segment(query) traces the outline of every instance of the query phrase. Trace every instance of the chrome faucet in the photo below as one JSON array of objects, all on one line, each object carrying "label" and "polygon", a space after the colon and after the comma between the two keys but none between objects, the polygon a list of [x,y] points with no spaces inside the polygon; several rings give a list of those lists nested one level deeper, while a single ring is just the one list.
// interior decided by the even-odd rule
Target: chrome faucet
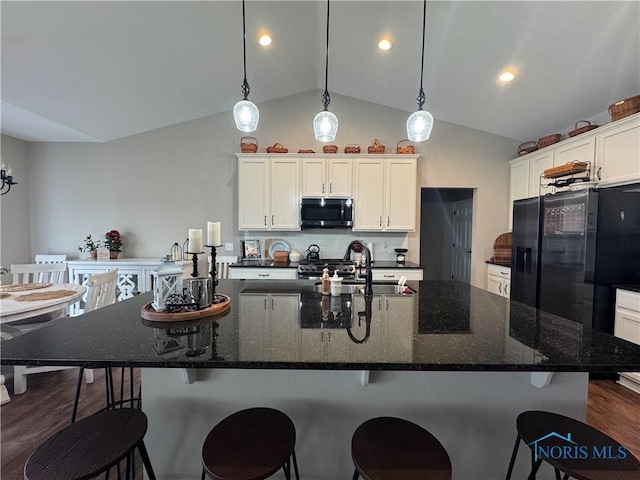
[{"label": "chrome faucet", "polygon": [[373,296],[372,277],[372,268],[371,253],[367,246],[363,241],[359,240],[353,240],[348,246],[343,258],[345,261],[349,260],[351,249],[352,251],[353,246],[357,244],[360,245],[365,255],[365,297]]}]

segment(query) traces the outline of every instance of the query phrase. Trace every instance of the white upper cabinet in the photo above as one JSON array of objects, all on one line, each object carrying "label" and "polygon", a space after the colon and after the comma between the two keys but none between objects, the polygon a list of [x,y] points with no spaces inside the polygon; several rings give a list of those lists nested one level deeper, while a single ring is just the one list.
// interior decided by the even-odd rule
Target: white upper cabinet
[{"label": "white upper cabinet", "polygon": [[354,172],[354,231],[415,231],[417,179],[417,156],[402,155],[393,157],[379,158],[356,158]]},{"label": "white upper cabinet", "polygon": [[606,185],[630,183],[640,180],[640,113],[616,122],[618,128],[605,130],[601,132],[596,129],[596,162],[595,180],[599,181],[601,185]]},{"label": "white upper cabinet", "polygon": [[352,196],[353,167],[353,160],[350,158],[328,158],[318,157],[306,158],[301,158],[302,168],[302,178],[301,182],[302,192],[302,197],[343,197],[348,198]]},{"label": "white upper cabinet", "polygon": [[544,149],[529,157],[529,185],[527,198],[549,193],[548,189],[541,189],[540,185],[542,180],[543,185],[549,184],[549,180],[541,179],[541,176],[545,170],[554,166],[554,151],[552,150]]},{"label": "white upper cabinet", "polygon": [[238,175],[238,230],[300,230],[300,164],[298,158],[285,156],[276,156],[264,157],[253,155],[239,156]]}]

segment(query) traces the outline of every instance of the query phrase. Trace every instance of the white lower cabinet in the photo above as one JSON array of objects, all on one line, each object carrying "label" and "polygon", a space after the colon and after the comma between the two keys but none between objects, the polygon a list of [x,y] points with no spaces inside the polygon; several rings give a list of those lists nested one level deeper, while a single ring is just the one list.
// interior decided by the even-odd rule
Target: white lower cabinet
[{"label": "white lower cabinet", "polygon": [[403,269],[399,268],[395,269],[381,269],[373,268],[372,271],[373,281],[397,281],[404,276],[406,276],[408,281],[423,281],[423,270],[419,269]]},{"label": "white lower cabinet", "polygon": [[299,360],[299,339],[300,335],[299,320],[299,314],[300,294],[260,294],[244,293],[239,295],[239,327],[240,347],[239,356],[240,360],[254,360],[258,361],[271,358],[271,352],[274,358],[295,361]]},{"label": "white lower cabinet", "polygon": [[239,267],[229,266],[229,278],[232,279],[255,280],[265,279],[274,280],[293,280],[297,279],[297,268],[284,268],[270,267],[266,268],[256,267],[255,268],[249,267]]},{"label": "white lower cabinet", "polygon": [[300,334],[301,346],[301,356],[304,361],[330,362],[341,361],[350,361],[350,349],[351,341],[345,329],[306,328],[301,330]]},{"label": "white lower cabinet", "polygon": [[493,264],[488,264],[487,286],[487,290],[498,295],[508,298],[510,297],[510,284],[511,268]]},{"label": "white lower cabinet", "polygon": [[[640,344],[640,293],[621,289],[617,289],[616,294],[615,322],[614,331],[614,335],[636,344]],[[640,393],[640,372],[619,372],[620,376],[619,383],[639,393]]]}]

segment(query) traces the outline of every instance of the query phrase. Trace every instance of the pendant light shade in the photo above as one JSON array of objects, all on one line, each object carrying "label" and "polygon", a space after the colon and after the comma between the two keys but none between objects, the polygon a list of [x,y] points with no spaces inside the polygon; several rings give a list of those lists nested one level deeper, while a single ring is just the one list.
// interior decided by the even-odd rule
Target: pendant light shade
[{"label": "pendant light shade", "polygon": [[233,113],[236,126],[241,132],[254,132],[257,128],[259,120],[259,111],[255,104],[248,100],[250,89],[246,76],[246,37],[245,14],[245,1],[243,0],[242,5],[243,33],[243,55],[244,77],[242,88],[244,99],[240,101],[234,106]]},{"label": "pendant light shade", "polygon": [[434,120],[432,114],[422,109],[425,102],[425,96],[423,88],[424,57],[425,45],[426,19],[426,0],[423,1],[423,28],[422,49],[421,68],[419,93],[417,99],[418,107],[417,111],[410,115],[407,121],[407,136],[410,141],[423,141],[428,139],[431,133]]},{"label": "pendant light shade", "polygon": [[329,25],[330,7],[329,0],[327,0],[327,26],[326,49],[325,76],[325,89],[323,95],[323,100],[324,110],[316,115],[313,122],[314,133],[317,141],[324,142],[330,142],[335,140],[338,128],[338,119],[334,114],[328,111],[328,107],[330,103],[330,97],[327,86],[328,82]]}]

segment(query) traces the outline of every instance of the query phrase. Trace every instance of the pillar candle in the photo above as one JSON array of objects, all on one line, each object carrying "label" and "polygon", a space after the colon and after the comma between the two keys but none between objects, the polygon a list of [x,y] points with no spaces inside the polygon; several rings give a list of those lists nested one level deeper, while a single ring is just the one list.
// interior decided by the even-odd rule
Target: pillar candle
[{"label": "pillar candle", "polygon": [[207,222],[207,245],[212,246],[221,246],[221,226],[220,222]]},{"label": "pillar candle", "polygon": [[203,249],[202,246],[202,229],[189,229],[188,243],[189,247],[189,253],[201,253]]}]

